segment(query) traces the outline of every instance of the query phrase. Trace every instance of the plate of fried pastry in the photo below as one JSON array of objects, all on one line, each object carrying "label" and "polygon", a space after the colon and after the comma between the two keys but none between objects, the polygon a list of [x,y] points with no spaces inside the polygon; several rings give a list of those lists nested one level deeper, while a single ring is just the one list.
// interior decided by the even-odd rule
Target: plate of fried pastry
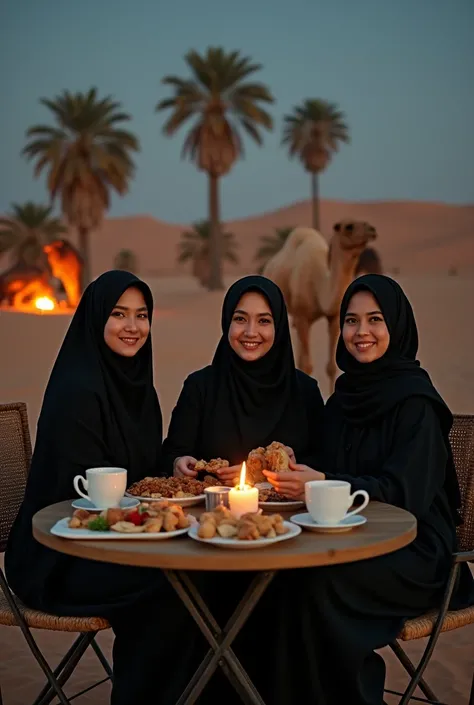
[{"label": "plate of fried pastry", "polygon": [[126,496],[135,498],[143,502],[157,501],[163,499],[168,499],[183,507],[196,505],[203,502],[205,497],[204,491],[207,487],[220,484],[216,478],[207,475],[202,481],[192,478],[164,477],[146,477],[130,486],[125,493]]},{"label": "plate of fried pastry", "polygon": [[259,490],[259,506],[266,511],[274,510],[278,511],[291,511],[305,506],[305,502],[298,500],[292,500],[277,492],[270,483],[259,483],[257,486]]},{"label": "plate of fried pastry", "polygon": [[[259,548],[296,537],[301,533],[301,528],[285,520],[278,514],[266,515],[261,512],[244,514],[241,518],[237,519],[226,506],[219,506],[212,512],[204,512],[199,519],[199,524],[193,524],[188,531],[189,536],[194,540],[222,548],[243,549]],[[300,530],[295,532],[295,528]]]},{"label": "plate of fried pastry", "polygon": [[99,514],[90,512],[84,509],[76,509],[72,516],[61,519],[51,528],[51,534],[70,539],[113,539],[153,539],[158,540],[171,538],[187,533],[192,523],[196,521],[192,516],[185,514],[182,507],[177,504],[163,500],[158,502],[141,503],[138,507],[130,509],[111,508],[103,511]]}]

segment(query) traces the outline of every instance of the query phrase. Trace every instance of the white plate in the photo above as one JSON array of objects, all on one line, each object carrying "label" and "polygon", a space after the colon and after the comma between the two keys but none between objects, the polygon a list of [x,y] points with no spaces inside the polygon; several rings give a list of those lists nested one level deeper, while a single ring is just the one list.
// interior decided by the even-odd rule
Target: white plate
[{"label": "white plate", "polygon": [[358,514],[348,517],[337,523],[333,524],[319,524],[314,521],[309,513],[302,513],[290,517],[290,521],[293,522],[299,526],[314,532],[325,533],[339,533],[349,531],[354,528],[361,526],[367,522],[367,517]]},{"label": "white plate", "polygon": [[[94,505],[89,499],[82,498],[72,501],[72,507],[76,509],[84,509],[90,512],[98,512],[106,510],[108,508]],[[124,509],[130,509],[135,507],[140,504],[139,499],[126,496],[119,501],[119,508]]]},{"label": "white plate", "polygon": [[192,526],[188,529],[188,533],[191,538],[202,543],[224,548],[239,549],[253,549],[265,547],[279,542],[291,539],[297,536],[301,533],[301,528],[285,520],[284,524],[288,530],[286,534],[280,535],[273,538],[262,538],[254,540],[241,540],[233,538],[225,538],[218,536],[211,539],[204,539],[199,537],[197,532],[199,528],[198,524]]},{"label": "white plate", "polygon": [[159,498],[141,497],[133,495],[125,491],[125,496],[136,499],[140,502],[146,502],[148,503],[164,501],[165,500],[171,503],[179,505],[183,507],[195,506],[204,502],[205,496],[204,494],[198,495],[192,497],[178,498],[165,498],[163,497]]},{"label": "white plate", "polygon": [[53,535],[68,539],[117,540],[161,540],[168,539],[188,533],[188,528],[181,529],[169,532],[142,533],[121,533],[113,531],[92,531],[88,529],[72,529],[68,526],[69,518],[67,517],[58,521],[50,530]]},{"label": "white plate", "polygon": [[289,501],[273,502],[269,501],[265,502],[259,502],[259,507],[265,510],[280,511],[289,511],[299,509],[306,504],[302,501],[297,501],[287,500]]},{"label": "white plate", "polygon": [[[299,509],[305,505],[304,501],[289,500],[285,502],[267,502],[259,501],[259,507],[263,509],[271,510],[276,511],[289,511]],[[265,482],[255,484],[258,489],[262,490],[269,489],[274,489],[271,483]]]}]

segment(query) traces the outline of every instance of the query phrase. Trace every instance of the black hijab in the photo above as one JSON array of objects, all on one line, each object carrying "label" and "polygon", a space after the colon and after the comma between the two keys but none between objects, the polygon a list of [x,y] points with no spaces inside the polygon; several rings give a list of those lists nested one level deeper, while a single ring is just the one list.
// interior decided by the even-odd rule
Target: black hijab
[{"label": "black hijab", "polygon": [[[162,429],[161,413],[153,382],[151,336],[133,358],[125,358],[113,352],[104,342],[104,327],[117,301],[128,288],[136,286],[143,294],[151,321],[153,310],[153,298],[148,286],[132,274],[122,271],[111,271],[105,273],[87,287],[76,310],[56,360],[47,386],[39,419],[35,448],[23,503],[10,533],[5,562],[9,582],[17,594],[34,607],[60,614],[71,614],[72,606],[63,604],[64,596],[57,593],[58,573],[67,569],[66,557],[37,543],[31,534],[31,518],[38,510],[48,505],[74,497],[73,477],[91,467],[113,466],[126,467],[130,484],[150,474],[158,474],[161,455]],[[74,605],[75,613],[99,614],[104,607]]]},{"label": "black hijab", "polygon": [[[298,403],[297,375],[294,360],[286,307],[281,290],[270,280],[262,276],[246,276],[231,286],[224,299],[222,311],[222,336],[215,353],[212,363],[216,385],[213,415],[215,424],[213,435],[217,438],[225,438],[229,447],[239,447],[244,457],[253,448],[277,440],[278,429],[284,427],[288,433],[288,426],[304,422],[298,419],[304,405]],[[262,294],[270,306],[275,328],[275,338],[272,346],[265,356],[253,362],[243,361],[229,345],[228,335],[233,315],[239,301],[243,295],[252,291]]]},{"label": "black hijab", "polygon": [[[110,464],[125,467],[128,471],[128,481],[132,482],[151,472],[157,473],[160,459],[162,434],[162,420],[160,407],[153,383],[153,367],[151,334],[134,358],[126,358],[113,352],[104,341],[104,327],[117,301],[128,288],[135,287],[142,292],[147,306],[150,323],[153,315],[153,299],[150,289],[145,283],[129,272],[114,270],[103,274],[88,286],[81,299],[59,352],[48,383],[38,424],[38,434],[33,465],[41,448],[53,445],[57,454],[66,453],[80,459],[84,451],[81,447],[61,449],[60,417],[66,397],[69,409],[84,426],[89,424],[87,408],[92,396],[99,402],[103,427],[101,440],[104,458]],[[67,433],[68,444],[72,438]]]},{"label": "black hijab", "polygon": [[439,418],[449,455],[445,487],[452,510],[456,517],[461,503],[459,488],[448,435],[454,421],[451,412],[433,385],[427,372],[421,368],[416,356],[418,349],[418,332],[411,305],[399,284],[389,277],[376,274],[368,274],[357,279],[349,286],[342,300],[340,312],[340,327],[342,332],[345,316],[352,298],[358,291],[369,291],[377,301],[390,334],[389,347],[383,356],[371,363],[360,363],[347,351],[341,334],[337,345],[336,361],[343,374],[336,381],[334,397],[340,406],[345,420],[349,425],[363,427],[387,415],[400,403],[412,396],[424,397],[430,400]]}]

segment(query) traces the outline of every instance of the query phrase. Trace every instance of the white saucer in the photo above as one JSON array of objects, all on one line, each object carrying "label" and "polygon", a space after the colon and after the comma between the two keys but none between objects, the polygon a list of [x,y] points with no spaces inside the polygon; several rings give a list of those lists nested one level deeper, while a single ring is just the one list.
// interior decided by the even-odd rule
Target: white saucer
[{"label": "white saucer", "polygon": [[356,514],[341,520],[340,522],[332,524],[319,524],[314,521],[309,513],[300,513],[302,514],[293,515],[290,519],[292,522],[310,531],[324,533],[339,533],[349,531],[354,528],[361,526],[367,522],[367,518],[360,514]]},{"label": "white saucer", "polygon": [[[92,512],[96,511],[97,512],[104,511],[108,507],[102,507],[94,505],[91,501],[85,498],[81,498],[73,501],[71,506],[76,509],[84,509]],[[135,507],[139,505],[140,503],[138,499],[131,498],[127,497],[123,497],[119,503],[119,508],[124,509],[130,509]]]}]

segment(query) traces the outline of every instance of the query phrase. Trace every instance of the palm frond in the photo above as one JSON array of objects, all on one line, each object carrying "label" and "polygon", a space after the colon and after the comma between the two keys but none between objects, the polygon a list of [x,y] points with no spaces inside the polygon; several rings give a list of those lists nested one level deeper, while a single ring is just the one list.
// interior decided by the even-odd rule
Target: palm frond
[{"label": "palm frond", "polygon": [[243,156],[243,145],[239,129],[243,129],[259,146],[263,141],[259,127],[269,130],[274,126],[271,116],[261,107],[262,103],[273,103],[274,99],[269,89],[263,84],[246,80],[250,76],[262,68],[238,51],[226,51],[221,47],[209,47],[203,54],[191,49],[185,57],[191,76],[184,78],[172,75],[163,78],[162,83],[170,87],[175,95],[162,99],[156,106],[156,111],[171,110],[170,114],[163,127],[164,133],[171,136],[186,122],[195,116],[196,120],[185,139],[181,157],[188,157],[202,169],[217,176],[221,176],[229,171],[236,159]]},{"label": "palm frond", "polygon": [[350,140],[348,127],[345,121],[344,113],[333,103],[319,99],[307,99],[302,104],[295,107],[292,113],[284,117],[281,145],[288,148],[289,157],[298,156],[308,171],[317,172],[324,168],[330,160],[333,153],[338,151],[340,142],[348,143]]},{"label": "palm frond", "polygon": [[28,201],[22,204],[12,203],[10,212],[6,217],[0,218],[0,253],[9,250],[13,250],[18,258],[35,264],[41,256],[43,245],[55,240],[67,230],[59,219],[53,216],[51,206]]},{"label": "palm frond", "polygon": [[85,219],[89,229],[99,223],[104,208],[108,207],[112,190],[122,196],[128,189],[128,184],[134,173],[132,154],[140,149],[139,139],[132,132],[123,128],[124,123],[130,122],[131,117],[110,94],[99,98],[97,88],[92,87],[86,93],[65,91],[52,98],[41,98],[39,102],[51,111],[55,125],[34,125],[26,132],[27,142],[22,153],[29,161],[33,161],[35,177],[46,169],[48,190],[52,201],[60,195],[64,212],[71,224],[85,227]]}]

